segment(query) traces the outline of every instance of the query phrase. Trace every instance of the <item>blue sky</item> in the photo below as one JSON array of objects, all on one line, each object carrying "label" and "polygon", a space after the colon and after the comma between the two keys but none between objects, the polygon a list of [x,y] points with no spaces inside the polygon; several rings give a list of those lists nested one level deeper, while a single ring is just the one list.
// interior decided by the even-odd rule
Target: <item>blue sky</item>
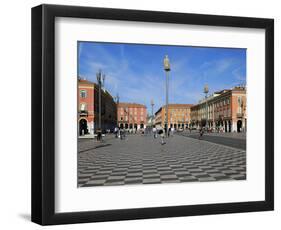
[{"label": "blue sky", "polygon": [[165,104],[165,73],[163,69],[163,58],[168,54],[171,64],[171,71],[169,77],[169,103],[190,103],[194,104],[204,97],[203,88],[206,82],[209,86],[210,93],[219,90],[230,88],[238,84],[246,84],[246,49],[230,48],[214,48],[200,47],[152,45],[107,43],[91,42],[78,42],[78,75],[90,81],[96,82],[96,74],[100,68],[106,76],[105,87],[114,97],[119,93],[120,102],[133,102],[145,104],[150,112],[150,102],[152,98],[155,102],[154,111]]}]

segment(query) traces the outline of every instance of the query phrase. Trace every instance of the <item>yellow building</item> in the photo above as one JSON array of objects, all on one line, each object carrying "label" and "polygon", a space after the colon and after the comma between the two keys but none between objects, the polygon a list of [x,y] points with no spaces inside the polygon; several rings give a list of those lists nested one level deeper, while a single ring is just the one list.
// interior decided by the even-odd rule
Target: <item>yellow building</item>
[{"label": "yellow building", "polygon": [[[189,127],[191,123],[190,110],[190,108],[194,105],[190,104],[169,104],[168,107],[168,127],[170,128],[181,129],[185,129]],[[166,111],[166,106],[162,106],[155,114],[155,123],[156,127],[160,128],[160,127],[164,128],[165,126],[166,121],[165,117]]]}]

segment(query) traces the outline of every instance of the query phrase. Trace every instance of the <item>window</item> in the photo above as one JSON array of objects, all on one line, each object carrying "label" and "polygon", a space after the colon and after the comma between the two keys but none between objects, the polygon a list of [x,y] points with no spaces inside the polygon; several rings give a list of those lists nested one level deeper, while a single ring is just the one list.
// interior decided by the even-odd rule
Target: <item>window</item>
[{"label": "window", "polygon": [[238,113],[242,113],[242,105],[243,101],[242,103],[242,97],[240,96],[239,95],[237,99],[238,101]]},{"label": "window", "polygon": [[85,90],[80,90],[80,97],[82,98],[86,98],[87,96],[87,91]]},{"label": "window", "polygon": [[238,105],[240,105],[241,107],[242,101],[242,97],[240,96],[239,95],[237,99],[238,101]]}]

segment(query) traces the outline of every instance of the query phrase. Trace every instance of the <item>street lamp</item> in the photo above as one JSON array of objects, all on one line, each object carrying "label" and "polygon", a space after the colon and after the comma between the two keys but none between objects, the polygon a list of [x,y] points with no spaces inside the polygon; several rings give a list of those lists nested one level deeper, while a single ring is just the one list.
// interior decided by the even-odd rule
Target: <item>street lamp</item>
[{"label": "street lamp", "polygon": [[204,89],[205,96],[206,102],[206,125],[208,129],[208,108],[207,97],[209,90],[208,84],[205,84]]},{"label": "street lamp", "polygon": [[100,69],[99,71],[96,75],[97,80],[99,88],[99,128],[101,132],[101,89],[104,85],[105,79],[105,74],[102,74]]},{"label": "street lamp", "polygon": [[165,55],[164,62],[164,69],[166,73],[166,106],[165,119],[166,131],[165,129],[166,133],[166,137],[168,137],[168,86],[169,88],[168,82],[169,84],[168,80],[170,69],[171,71],[168,55]]}]

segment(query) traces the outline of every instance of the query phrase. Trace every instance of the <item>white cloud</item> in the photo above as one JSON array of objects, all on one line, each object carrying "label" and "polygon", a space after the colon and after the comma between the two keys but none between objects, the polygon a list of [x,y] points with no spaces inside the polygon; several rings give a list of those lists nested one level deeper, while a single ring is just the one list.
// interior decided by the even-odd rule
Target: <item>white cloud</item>
[{"label": "white cloud", "polygon": [[230,68],[234,63],[235,65],[235,60],[231,58],[226,58],[222,59],[211,61],[204,62],[200,67],[200,69],[204,71],[204,73],[208,74],[208,72],[210,72],[220,74],[224,72]]}]

